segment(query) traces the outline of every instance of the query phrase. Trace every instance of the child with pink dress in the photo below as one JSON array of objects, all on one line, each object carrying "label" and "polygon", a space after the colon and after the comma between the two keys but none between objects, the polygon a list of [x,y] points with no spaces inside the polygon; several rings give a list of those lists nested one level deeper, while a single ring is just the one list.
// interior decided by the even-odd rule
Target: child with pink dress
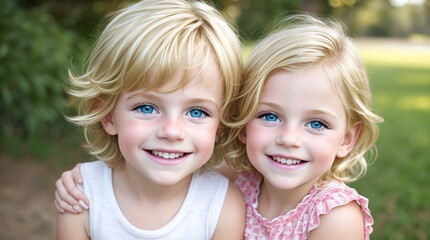
[{"label": "child with pink dress", "polygon": [[[343,183],[355,181],[366,173],[367,165],[364,155],[374,144],[378,135],[377,123],[383,119],[372,112],[370,87],[363,64],[353,40],[347,36],[342,25],[334,20],[316,18],[306,15],[297,15],[286,19],[286,27],[269,35],[254,48],[245,65],[244,82],[239,100],[232,105],[230,122],[237,126],[231,134],[233,140],[229,154],[231,166],[235,171],[242,171],[234,181],[244,195],[247,206],[247,214],[245,232],[245,239],[331,239],[368,239],[372,229],[373,220],[368,205],[368,199],[362,196],[355,190]],[[235,178],[235,173],[229,174],[231,178]]]},{"label": "child with pink dress", "polygon": [[[226,155],[229,167],[219,169],[242,190],[247,207],[245,239],[319,239],[369,239],[373,222],[367,199],[345,184],[356,180],[365,175],[368,166],[364,154],[373,148],[378,136],[377,123],[384,121],[371,109],[371,93],[365,69],[354,42],[346,33],[344,26],[335,20],[321,19],[306,15],[295,15],[285,20],[285,27],[271,34],[256,45],[246,62],[240,97],[226,111],[228,118],[224,121],[234,129],[229,134],[230,141]],[[73,179],[79,179],[80,172],[76,168],[63,174],[63,179],[57,187],[63,197],[57,196],[57,201],[66,206],[76,199],[87,200],[77,191],[73,191]]]}]

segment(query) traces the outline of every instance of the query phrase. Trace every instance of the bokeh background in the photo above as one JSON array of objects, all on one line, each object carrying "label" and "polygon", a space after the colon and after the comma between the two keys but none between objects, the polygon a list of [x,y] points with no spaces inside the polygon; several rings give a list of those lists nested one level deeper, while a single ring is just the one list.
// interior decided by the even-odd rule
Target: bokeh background
[{"label": "bokeh background", "polygon": [[[385,122],[380,124],[381,132],[377,145],[379,151],[377,160],[370,165],[367,175],[351,185],[370,199],[370,206],[375,222],[371,238],[397,240],[430,239],[430,16],[430,0],[213,0],[212,2],[230,23],[237,28],[244,46],[245,57],[257,40],[269,32],[282,17],[297,11],[306,11],[322,16],[332,16],[341,20],[349,27],[351,35],[357,40],[366,64],[374,96],[374,108],[385,118]],[[0,0],[0,239],[55,239],[54,183],[62,171],[69,169],[79,162],[91,160],[80,146],[83,140],[81,130],[67,123],[62,115],[72,113],[63,89],[69,68],[78,73],[83,71],[86,57],[100,30],[99,24],[104,15],[128,4],[133,1],[67,0]]]}]

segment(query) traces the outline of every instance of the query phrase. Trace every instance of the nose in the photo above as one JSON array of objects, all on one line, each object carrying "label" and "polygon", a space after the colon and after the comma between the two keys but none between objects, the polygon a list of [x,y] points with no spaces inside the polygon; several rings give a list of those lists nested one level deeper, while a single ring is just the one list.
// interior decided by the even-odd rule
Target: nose
[{"label": "nose", "polygon": [[157,132],[157,137],[171,141],[183,140],[185,137],[185,133],[184,124],[183,120],[179,117],[174,117],[166,116],[160,127]]},{"label": "nose", "polygon": [[279,133],[279,134],[276,140],[276,144],[286,147],[291,147],[298,148],[302,145],[301,130],[299,127],[288,126],[286,125]]}]

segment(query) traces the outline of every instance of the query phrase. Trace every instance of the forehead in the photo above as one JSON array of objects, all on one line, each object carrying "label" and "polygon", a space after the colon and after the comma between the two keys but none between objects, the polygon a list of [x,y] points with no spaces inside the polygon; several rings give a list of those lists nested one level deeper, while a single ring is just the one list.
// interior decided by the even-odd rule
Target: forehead
[{"label": "forehead", "polygon": [[154,90],[161,92],[168,92],[175,91],[179,89],[188,87],[193,86],[198,86],[210,89],[217,88],[222,91],[224,87],[222,78],[218,64],[213,57],[209,57],[207,61],[194,67],[189,69],[179,68],[175,70],[171,76],[164,76],[164,79],[159,79],[160,75],[156,74],[152,75],[150,74],[147,81],[163,81],[156,86]]},{"label": "forehead", "polygon": [[285,70],[279,70],[271,74],[265,82],[261,99],[262,102],[274,102],[290,109],[294,109],[301,108],[310,110],[313,109],[332,108],[340,111],[344,111],[343,104],[331,81],[320,67],[312,67],[301,71],[293,72]]},{"label": "forehead", "polygon": [[165,104],[173,106],[177,106],[183,104],[196,104],[204,106],[213,106],[212,112],[215,113],[215,109],[219,109],[223,103],[223,82],[220,78],[218,68],[216,64],[210,64],[202,70],[195,70],[198,71],[190,81],[182,87],[178,88],[177,85],[183,80],[183,74],[180,72],[176,73],[166,84],[159,88],[151,90],[147,89],[140,89],[122,92],[120,98],[119,102],[128,101],[133,103],[136,101],[141,101],[145,99],[149,101],[154,101],[160,104]]},{"label": "forehead", "polygon": [[319,66],[316,66],[294,71],[292,71],[281,69],[277,70],[270,74],[266,80],[263,90],[268,89],[276,90],[285,92],[301,94],[309,92],[317,93],[320,92],[328,92],[332,93],[336,95],[335,89],[332,85],[331,81],[323,69]]}]

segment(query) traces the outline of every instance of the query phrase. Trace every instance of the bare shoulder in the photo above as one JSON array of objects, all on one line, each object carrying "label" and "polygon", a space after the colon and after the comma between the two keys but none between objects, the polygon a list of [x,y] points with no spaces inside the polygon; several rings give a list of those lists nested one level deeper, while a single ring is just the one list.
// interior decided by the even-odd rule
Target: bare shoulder
[{"label": "bare shoulder", "polygon": [[245,203],[243,196],[241,192],[235,185],[230,182],[220,216],[212,239],[243,239],[245,223],[246,208]]},{"label": "bare shoulder", "polygon": [[328,239],[332,240],[341,239],[360,240],[364,239],[364,225],[362,212],[360,207],[357,202],[353,201],[343,206],[339,206],[331,210],[328,214],[320,216],[320,224],[317,228],[310,232],[308,240],[314,240],[316,239],[321,240]]},{"label": "bare shoulder", "polygon": [[89,235],[89,214],[88,210],[87,210],[80,214],[65,213],[63,214],[57,213],[56,226],[56,239],[61,240],[76,239],[80,239],[84,240],[90,239]]}]

